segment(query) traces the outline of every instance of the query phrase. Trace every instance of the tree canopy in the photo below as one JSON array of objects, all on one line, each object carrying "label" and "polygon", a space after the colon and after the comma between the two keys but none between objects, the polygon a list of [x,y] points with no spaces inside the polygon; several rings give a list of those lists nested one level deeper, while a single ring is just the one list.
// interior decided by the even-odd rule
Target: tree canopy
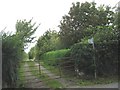
[{"label": "tree canopy", "polygon": [[35,38],[32,36],[38,27],[38,26],[34,28],[34,25],[36,24],[32,24],[32,20],[28,21],[24,20],[19,20],[18,22],[17,20],[16,27],[16,33],[12,35],[7,33],[2,32],[2,77],[3,75],[2,80],[3,89],[4,88],[8,88],[6,87],[12,88],[17,86],[17,82],[16,84],[18,77],[18,69],[20,61],[22,61],[25,57],[26,59],[26,52],[25,54],[24,50],[27,45],[27,43],[33,42],[31,41]]},{"label": "tree canopy", "polygon": [[[92,2],[92,3],[87,2],[79,4],[81,3],[77,2],[76,5],[74,2],[72,5],[72,7],[71,7],[69,12],[68,15],[63,16],[63,18],[60,23],[59,28],[60,26],[60,39],[63,44],[64,42],[64,47],[68,48],[75,43],[76,43],[80,42],[82,38],[87,37],[85,36],[89,35],[94,33],[86,34],[85,33],[86,29],[91,28],[96,28],[98,26],[108,26],[113,24],[114,20],[114,13],[111,8],[112,7],[102,5],[98,7],[96,7],[96,3]],[[95,29],[92,29],[92,33],[93,31]],[[88,30],[87,33],[89,33]],[[94,32],[95,34],[95,31]]]}]

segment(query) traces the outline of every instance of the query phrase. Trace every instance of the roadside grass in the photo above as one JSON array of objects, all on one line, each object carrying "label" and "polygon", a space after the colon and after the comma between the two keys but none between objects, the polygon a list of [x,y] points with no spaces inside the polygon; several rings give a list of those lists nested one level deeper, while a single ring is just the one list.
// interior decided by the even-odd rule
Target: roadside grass
[{"label": "roadside grass", "polygon": [[81,86],[93,85],[102,84],[108,84],[116,82],[118,82],[118,78],[114,76],[110,77],[112,76],[108,77],[100,77],[96,79],[87,80],[85,79],[81,79],[77,80],[79,79],[75,80],[77,81],[77,85],[78,84]]},{"label": "roadside grass", "polygon": [[69,49],[60,49],[62,50],[51,51],[46,53],[41,56],[40,64],[46,68],[46,69],[50,71],[56,75],[60,75],[62,72],[60,74],[59,70],[60,71],[59,65],[60,61],[63,61],[59,59],[62,58],[71,50]]},{"label": "roadside grass", "polygon": [[[94,79],[87,79],[80,77],[82,78],[75,77],[77,76],[69,75],[64,74],[64,79],[69,80],[75,83],[80,86],[94,85],[101,84],[102,85],[107,84],[114,83],[118,82],[118,76],[114,76],[104,77],[99,77],[96,79],[92,78]],[[72,77],[72,81],[71,79]]]},{"label": "roadside grass", "polygon": [[[68,75],[66,71],[66,73],[62,72],[61,71],[62,77],[63,78],[67,80],[68,81],[72,81],[70,82],[76,83],[76,85],[84,86],[91,85],[104,84],[108,84],[116,82],[118,82],[118,76],[114,76],[104,77],[99,77],[95,80],[96,79],[88,79],[80,78],[76,77],[73,73],[74,72],[69,72],[68,70]],[[40,62],[42,66],[46,68],[46,69],[50,71],[56,75],[60,75],[59,69],[54,67],[55,66],[48,65],[43,62]],[[73,74],[73,75],[70,75],[70,73]]]},{"label": "roadside grass", "polygon": [[58,67],[56,66],[49,65],[44,63],[45,62],[40,62],[41,65],[52,73],[54,73],[56,75],[60,75],[60,72]]},{"label": "roadside grass", "polygon": [[[54,79],[52,79],[47,75],[43,73],[41,73],[43,74],[38,73],[39,71],[34,70],[39,68],[35,67],[29,67],[31,70],[33,75],[34,75],[40,79],[41,80],[42,80],[45,85],[53,89],[64,88],[62,84],[56,80]],[[28,65],[31,66],[35,66],[35,62],[28,62]],[[37,75],[36,76],[37,73],[39,74]]]},{"label": "roadside grass", "polygon": [[53,89],[55,89],[64,88],[64,87],[61,83],[56,80],[52,79],[48,76],[46,74],[42,73],[42,75],[38,78],[42,79],[43,82],[48,86]]},{"label": "roadside grass", "polygon": [[22,88],[24,88],[25,82],[25,77],[22,76],[25,76],[24,68],[23,68],[25,63],[21,62],[23,63],[20,63],[20,67],[18,69],[18,74],[17,87]]},{"label": "roadside grass", "polygon": [[[64,57],[67,52],[69,52],[70,49],[62,49],[64,50],[60,50],[52,51],[48,52],[43,55],[42,56],[41,60],[40,61],[41,65],[46,68],[46,69],[50,71],[56,75],[60,75],[59,68],[58,67],[60,60],[59,62],[59,58],[60,58]],[[104,84],[108,84],[114,82],[118,82],[118,77],[116,76],[103,77],[99,77],[95,80],[96,79],[90,79],[80,78],[76,78],[76,76],[70,74],[72,74],[75,72],[69,72],[68,74],[64,74],[67,72],[63,73],[65,72],[61,72],[61,73],[63,77],[61,77],[67,80],[71,81],[72,78],[73,83],[74,81],[77,85],[84,86],[89,85]]]}]

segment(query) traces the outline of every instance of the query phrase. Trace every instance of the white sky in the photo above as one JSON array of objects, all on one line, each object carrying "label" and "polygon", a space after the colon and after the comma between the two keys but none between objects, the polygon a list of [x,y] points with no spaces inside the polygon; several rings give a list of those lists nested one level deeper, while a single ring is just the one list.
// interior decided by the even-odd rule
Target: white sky
[{"label": "white sky", "polygon": [[[35,32],[35,36],[37,36],[37,38],[43,34],[44,32],[50,28],[52,29],[59,30],[58,26],[62,17],[63,16],[68,13],[69,10],[72,5],[73,2],[78,2],[76,1],[83,2],[87,1],[90,2],[95,1],[98,5],[103,4],[112,6],[112,7],[116,5],[119,1],[120,0],[0,0],[0,31],[4,29],[4,27],[7,27],[5,31],[15,32],[15,27],[16,21],[21,19],[21,20],[25,19],[30,20],[33,16],[33,22],[36,22],[37,24],[41,24],[36,33]],[[31,46],[32,47],[34,44],[31,45]]]}]

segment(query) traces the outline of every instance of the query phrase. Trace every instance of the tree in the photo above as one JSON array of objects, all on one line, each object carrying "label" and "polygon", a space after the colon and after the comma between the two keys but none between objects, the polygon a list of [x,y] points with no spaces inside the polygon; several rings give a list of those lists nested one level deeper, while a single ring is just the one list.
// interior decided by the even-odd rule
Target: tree
[{"label": "tree", "polygon": [[18,20],[16,24],[16,34],[19,38],[21,41],[22,42],[23,42],[25,48],[27,45],[27,44],[32,42],[35,37],[33,37],[34,32],[36,31],[39,26],[40,25],[36,26],[35,27],[36,23],[32,24],[32,19],[28,21],[25,20],[27,19],[23,20]]},{"label": "tree", "polygon": [[32,47],[29,52],[28,55],[29,55],[29,59],[34,59],[36,54],[35,47]]},{"label": "tree", "polygon": [[26,56],[25,51],[24,53],[24,49],[27,45],[27,43],[29,43],[33,41],[34,37],[32,36],[38,27],[38,26],[34,28],[34,25],[36,24],[31,24],[32,20],[28,21],[28,22],[25,20],[19,20],[21,21],[17,21],[16,26],[16,30],[17,30],[15,34],[11,35],[12,34],[8,34],[3,32],[2,37],[2,87],[5,88],[13,88],[17,87],[18,71],[17,72],[19,65],[20,61],[24,59]]},{"label": "tree", "polygon": [[60,39],[62,43],[63,43],[65,48],[68,48],[75,43],[80,42],[82,38],[83,38],[88,35],[85,33],[84,32],[86,29],[91,27],[91,28],[95,27],[94,28],[98,26],[108,26],[113,23],[113,14],[114,14],[110,7],[102,5],[101,6],[97,8],[96,5],[97,4],[93,2],[91,3],[87,2],[79,4],[81,3],[77,2],[76,4],[73,3],[68,14],[68,15],[63,16],[63,18],[60,23],[59,28],[60,26]]},{"label": "tree", "polygon": [[45,32],[38,40],[36,45],[37,51],[37,56],[40,56],[46,52],[58,49],[60,48],[59,36],[57,32],[54,30],[53,31],[49,30]]},{"label": "tree", "polygon": [[[71,59],[72,57],[75,62],[76,67],[75,65],[76,69],[77,68],[79,72],[83,71],[85,75],[93,76],[94,72],[94,69],[96,69],[97,76],[103,76],[118,75],[118,40],[119,42],[117,34],[119,32],[116,32],[113,26],[101,26],[96,28],[97,30],[97,31],[94,35],[94,37],[93,35],[94,41],[95,49],[93,49],[92,45],[88,43],[88,38],[85,37],[82,41],[73,45],[70,52]],[[95,57],[95,64],[94,61],[94,55]]]}]

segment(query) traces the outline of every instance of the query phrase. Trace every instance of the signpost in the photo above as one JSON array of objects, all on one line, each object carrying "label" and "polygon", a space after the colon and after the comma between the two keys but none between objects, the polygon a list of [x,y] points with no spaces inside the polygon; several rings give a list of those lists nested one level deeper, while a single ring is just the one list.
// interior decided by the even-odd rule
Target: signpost
[{"label": "signpost", "polygon": [[96,73],[96,65],[95,52],[95,47],[93,37],[90,39],[88,39],[88,43],[91,44],[92,44],[94,52],[94,57],[93,55],[94,63],[94,74],[95,80],[97,76]]}]

